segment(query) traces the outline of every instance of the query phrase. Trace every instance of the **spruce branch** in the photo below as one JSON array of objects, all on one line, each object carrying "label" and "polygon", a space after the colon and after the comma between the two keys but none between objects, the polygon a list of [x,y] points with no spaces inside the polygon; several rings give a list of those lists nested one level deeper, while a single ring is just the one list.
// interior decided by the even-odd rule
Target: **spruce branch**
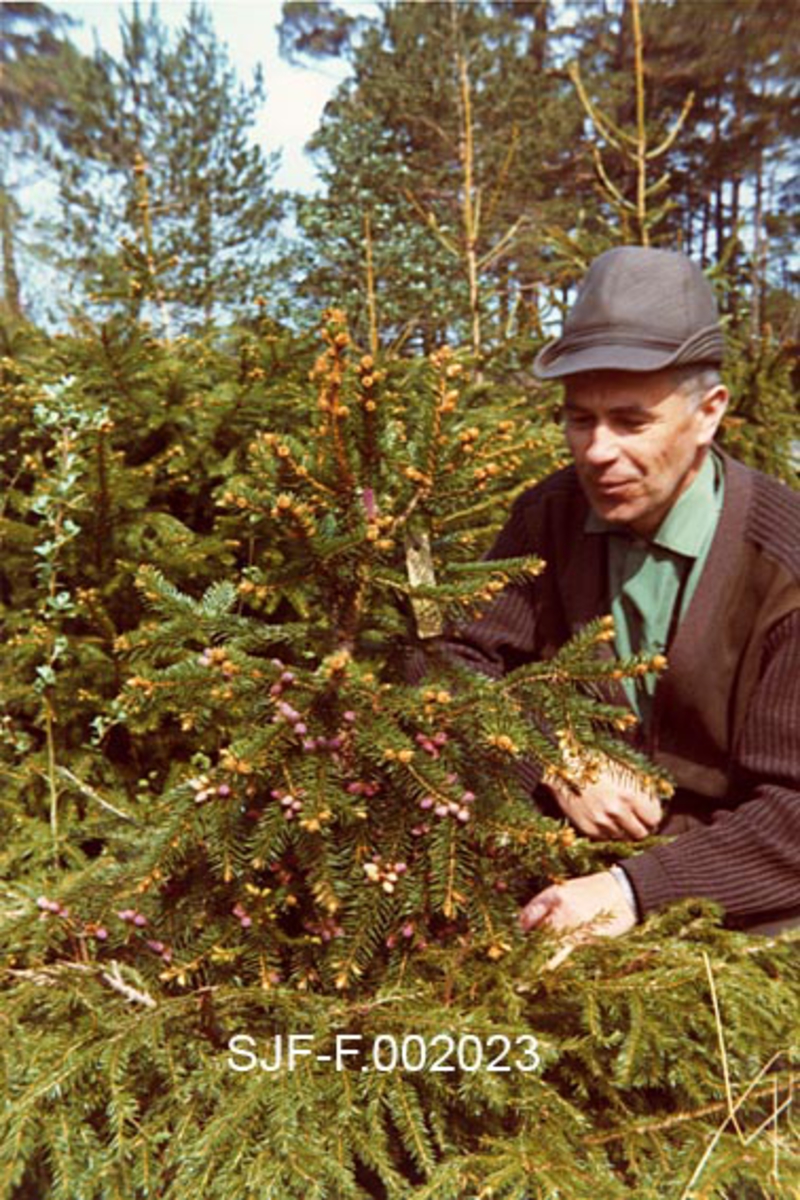
[{"label": "spruce branch", "polygon": [[599,177],[607,192],[621,209],[631,212],[637,212],[637,205],[625,197],[619,187],[613,183],[606,170],[599,150],[593,146],[592,150],[593,160]]},{"label": "spruce branch", "polygon": [[[496,206],[504,195],[505,187],[518,147],[520,134],[518,123],[514,121],[507,151],[498,173],[486,215],[487,220],[491,219]],[[522,217],[514,225],[519,226],[526,218]]]},{"label": "spruce branch", "polygon": [[[692,1109],[655,1120],[642,1121],[608,1132],[586,1135],[586,1145],[607,1145],[635,1136],[647,1137],[653,1134],[665,1132],[685,1124],[697,1123],[707,1117],[715,1117],[729,1109],[727,1098]],[[750,1084],[747,1091],[734,1105],[734,1111],[738,1111],[748,1099],[761,1099],[774,1094],[775,1080],[761,1087]],[[776,1076],[778,1086],[784,1085],[790,1090],[797,1077],[792,1073]],[[689,1200],[691,1191],[699,1176],[698,1171],[682,1194],[681,1200]],[[756,1132],[760,1135],[776,1118],[777,1108]],[[714,1141],[715,1147],[727,1123],[727,1119],[715,1130]],[[763,1073],[781,1057],[783,1052],[778,1052],[763,1069]],[[793,1096],[789,1095],[779,1110],[784,1111],[791,1106]],[[703,1156],[703,1167],[713,1151],[712,1145]]]},{"label": "spruce branch", "polygon": [[148,165],[141,150],[137,148],[133,167],[135,202],[135,209],[141,220],[142,251],[141,256],[145,265],[145,277],[160,312],[162,324],[162,334],[168,344],[171,339],[170,319],[164,290],[159,278],[159,266],[156,262],[152,223],[153,209],[147,175]]},{"label": "spruce branch", "polygon": [[134,987],[125,981],[121,974],[119,962],[113,961],[110,970],[100,972],[99,977],[105,984],[118,993],[130,1003],[143,1005],[149,1008],[157,1008],[156,1001],[148,993]]},{"label": "spruce branch", "polygon": [[93,788],[80,779],[71,771],[67,768],[59,765],[56,769],[58,775],[64,780],[76,788],[82,795],[96,803],[105,810],[127,822],[138,824],[137,819],[117,808],[104,798]]}]

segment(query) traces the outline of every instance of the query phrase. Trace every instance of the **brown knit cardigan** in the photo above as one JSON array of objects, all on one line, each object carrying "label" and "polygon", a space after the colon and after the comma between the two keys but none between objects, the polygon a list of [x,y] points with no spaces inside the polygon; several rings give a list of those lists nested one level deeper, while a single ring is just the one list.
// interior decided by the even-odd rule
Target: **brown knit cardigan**
[{"label": "brown knit cardigan", "polygon": [[[701,896],[721,903],[729,924],[768,931],[800,923],[800,496],[782,484],[723,455],[725,474],[724,506],[707,562],[690,606],[667,647],[668,668],[657,682],[652,719],[646,735],[638,734],[640,747],[670,772],[678,788],[659,833],[675,836],[668,842],[624,861],[643,914],[676,900]],[[588,508],[574,469],[569,466],[518,498],[488,557],[497,559],[535,553],[546,560],[547,570],[530,584],[506,588],[480,619],[460,626],[443,640],[444,651],[496,678],[523,663],[549,657],[589,619],[609,612],[605,538],[583,532]]]}]

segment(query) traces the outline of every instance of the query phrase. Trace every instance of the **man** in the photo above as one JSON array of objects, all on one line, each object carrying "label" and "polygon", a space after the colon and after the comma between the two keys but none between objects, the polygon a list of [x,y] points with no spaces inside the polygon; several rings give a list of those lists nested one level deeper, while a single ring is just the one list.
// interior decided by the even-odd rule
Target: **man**
[{"label": "man", "polygon": [[637,713],[637,745],[671,773],[677,788],[665,817],[655,797],[606,770],[582,792],[558,783],[548,785],[550,803],[588,837],[637,841],[654,832],[674,838],[607,871],[553,885],[533,897],[521,911],[522,928],[578,929],[616,936],[667,903],[694,896],[720,902],[729,925],[767,933],[800,924],[800,498],[784,485],[729,459],[712,445],[729,397],[718,376],[724,344],[713,293],[700,269],[681,253],[627,246],[605,253],[592,264],[560,338],[543,348],[533,369],[540,378],[564,381],[566,437],[574,464],[520,496],[489,557],[538,554],[548,565],[531,584],[507,588],[484,615],[446,639],[458,658],[496,677],[524,662],[548,657],[588,620],[612,612],[618,656],[641,651],[666,656],[667,668],[617,698]]}]

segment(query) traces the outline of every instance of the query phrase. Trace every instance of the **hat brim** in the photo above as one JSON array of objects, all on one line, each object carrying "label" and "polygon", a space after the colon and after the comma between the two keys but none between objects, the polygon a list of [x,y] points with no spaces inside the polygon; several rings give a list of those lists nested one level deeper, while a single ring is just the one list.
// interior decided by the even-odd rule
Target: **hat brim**
[{"label": "hat brim", "polygon": [[539,379],[554,379],[587,372],[602,370],[647,373],[678,365],[701,364],[719,366],[723,361],[724,344],[721,332],[717,324],[699,330],[679,346],[650,345],[642,344],[642,340],[632,337],[624,341],[615,339],[613,330],[599,334],[594,330],[590,336],[567,334],[545,345],[534,360],[533,371]]},{"label": "hat brim", "polygon": [[561,350],[560,339],[545,346],[536,357],[533,367],[534,374],[541,379],[552,379],[591,371],[608,370],[639,372],[643,373],[656,371],[674,364],[675,354],[666,355],[662,352],[635,348],[630,346],[616,347],[606,344],[602,346],[571,350]]}]

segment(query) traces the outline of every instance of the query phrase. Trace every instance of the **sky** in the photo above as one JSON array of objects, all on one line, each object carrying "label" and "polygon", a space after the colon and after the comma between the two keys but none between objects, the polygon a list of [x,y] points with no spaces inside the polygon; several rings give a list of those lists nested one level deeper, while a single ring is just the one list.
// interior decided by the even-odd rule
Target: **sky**
[{"label": "sky", "polygon": [[[282,0],[205,0],[204,7],[210,11],[218,40],[225,45],[240,82],[248,84],[258,63],[262,66],[267,96],[252,135],[266,152],[281,150],[281,166],[273,180],[276,187],[297,191],[313,191],[317,187],[313,165],[303,147],[318,125],[325,104],[339,81],[347,75],[347,64],[331,60],[305,67],[290,65],[279,57],[277,28],[281,15]],[[69,30],[69,37],[80,49],[90,53],[97,39],[104,48],[115,55],[120,49],[119,28],[120,12],[131,12],[132,5],[109,0],[85,0],[81,2],[51,3],[51,8],[82,22]],[[160,0],[158,13],[165,23],[180,26],[190,7],[189,0]],[[373,14],[378,6],[365,0],[361,3],[351,1],[339,5],[352,13]],[[150,5],[146,2],[141,5],[142,12],[148,13]]]}]

